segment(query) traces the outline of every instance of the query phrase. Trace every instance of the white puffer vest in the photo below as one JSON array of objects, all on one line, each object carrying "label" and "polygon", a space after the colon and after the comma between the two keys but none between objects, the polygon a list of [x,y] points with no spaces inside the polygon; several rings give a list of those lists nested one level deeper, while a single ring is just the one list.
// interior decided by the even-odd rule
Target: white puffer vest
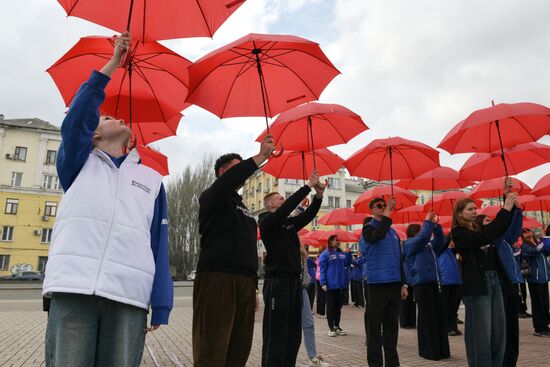
[{"label": "white puffer vest", "polygon": [[118,169],[108,155],[95,148],[90,154],[78,176],[63,197],[53,231],[42,294],[57,292],[75,293],[101,296],[115,301],[148,309],[155,271],[155,266],[150,239],[150,228],[154,213],[155,201],[162,183],[162,176],[151,168],[138,163],[140,158],[136,149],[132,150]]}]

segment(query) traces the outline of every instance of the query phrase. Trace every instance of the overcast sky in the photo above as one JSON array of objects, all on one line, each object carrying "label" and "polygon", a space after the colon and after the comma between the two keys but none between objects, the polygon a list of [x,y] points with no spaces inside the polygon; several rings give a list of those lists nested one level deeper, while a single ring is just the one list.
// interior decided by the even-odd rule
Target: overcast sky
[{"label": "overcast sky", "polygon": [[[342,73],[327,88],[321,97],[321,102],[342,104],[360,114],[370,129],[344,146],[333,147],[344,159],[376,137],[400,136],[436,146],[449,129],[476,109],[490,106],[491,101],[512,103],[526,101],[550,105],[550,31],[548,27],[550,4],[547,0],[422,1],[394,0],[247,0],[218,31],[213,39],[203,38],[162,42],[192,61],[220,46],[252,32],[290,34],[316,41]],[[84,35],[114,35],[112,31],[78,18],[68,18],[56,0],[0,0],[0,45],[0,112],[8,118],[38,117],[60,126],[65,109],[61,97],[46,70]],[[222,120],[196,106],[185,111],[177,136],[155,144],[161,151],[169,156],[171,172],[176,173],[187,164],[197,164],[204,153],[220,154],[234,150],[245,156],[257,153],[258,145],[254,140],[264,127],[263,118],[230,119]],[[550,163],[517,176],[532,186],[543,175],[550,172]],[[458,169],[468,155],[451,156],[442,152],[441,163]],[[547,136],[541,142],[550,144]]]}]

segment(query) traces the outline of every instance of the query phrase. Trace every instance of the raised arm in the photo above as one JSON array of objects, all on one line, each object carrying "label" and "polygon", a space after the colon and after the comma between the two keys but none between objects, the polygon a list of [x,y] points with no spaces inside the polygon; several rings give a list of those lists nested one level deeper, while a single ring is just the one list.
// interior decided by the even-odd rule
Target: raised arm
[{"label": "raised arm", "polygon": [[403,252],[405,257],[409,257],[419,253],[423,251],[430,240],[435,226],[431,221],[425,220],[419,233],[414,237],[407,239],[403,247]]},{"label": "raised arm", "polygon": [[376,243],[384,238],[386,234],[389,230],[393,221],[389,217],[383,216],[378,226],[377,227],[369,223],[363,227],[362,234],[363,238],[368,242],[372,244]]}]

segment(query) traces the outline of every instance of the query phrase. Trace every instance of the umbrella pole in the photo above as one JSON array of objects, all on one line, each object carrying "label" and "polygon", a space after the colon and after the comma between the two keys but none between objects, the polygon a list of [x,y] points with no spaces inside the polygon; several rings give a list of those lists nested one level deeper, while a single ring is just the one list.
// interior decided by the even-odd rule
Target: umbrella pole
[{"label": "umbrella pole", "polygon": [[265,83],[262,70],[261,63],[259,55],[261,53],[261,49],[257,48],[256,47],[254,42],[254,47],[255,47],[252,51],[252,52],[255,56],[257,67],[260,83],[261,92],[265,119],[267,133],[269,136],[270,132],[267,113],[267,111],[266,100],[264,88],[265,88]]},{"label": "umbrella pole", "polygon": [[302,166],[303,170],[302,170],[304,186],[306,183],[306,170],[305,159],[305,155],[303,151],[301,152],[302,160]]},{"label": "umbrella pole", "polygon": [[132,122],[132,69],[132,63],[131,61],[128,65],[128,71],[129,91],[129,120],[131,133],[133,133]]},{"label": "umbrella pole", "polygon": [[434,188],[434,179],[432,176],[431,183],[431,195],[432,209],[433,211],[433,204]]},{"label": "umbrella pole", "polygon": [[507,177],[509,176],[508,173],[503,146],[501,137],[499,125],[499,121],[497,120],[495,121],[498,135],[501,151],[501,158],[503,162],[505,171],[505,176]]},{"label": "umbrella pole", "polygon": [[393,174],[392,157],[392,148],[391,144],[389,148],[390,164],[390,178],[391,192],[392,198],[394,194],[393,185]]},{"label": "umbrella pole", "polygon": [[315,150],[314,146],[314,142],[312,128],[312,121],[311,116],[308,116],[308,122],[309,130],[311,138],[312,156],[313,158],[314,170],[316,170]]},{"label": "umbrella pole", "polygon": [[130,3],[129,13],[128,15],[127,26],[126,28],[129,32],[130,30],[130,26],[132,15],[133,10],[134,0],[131,0]]}]

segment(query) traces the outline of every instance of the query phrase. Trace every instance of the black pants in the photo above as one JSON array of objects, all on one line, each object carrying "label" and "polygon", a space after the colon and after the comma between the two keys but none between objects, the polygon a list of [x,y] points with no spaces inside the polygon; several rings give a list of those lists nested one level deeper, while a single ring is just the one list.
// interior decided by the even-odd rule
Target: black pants
[{"label": "black pants", "polygon": [[343,297],[342,304],[345,305],[349,305],[350,291],[349,285],[347,288],[343,289]]},{"label": "black pants", "polygon": [[399,320],[401,328],[416,328],[416,303],[414,297],[414,291],[412,286],[409,286],[408,291],[408,297],[404,300],[400,300]]},{"label": "black pants", "polygon": [[[387,284],[369,284],[367,287],[367,307],[368,311],[367,316],[368,321],[367,358],[369,367],[380,367],[384,366],[389,367],[400,366],[397,350],[398,330],[398,319],[401,290],[401,283],[389,283]],[[382,349],[385,351],[383,356]]]},{"label": "black pants", "polygon": [[323,316],[326,314],[326,293],[322,288],[319,282],[320,281],[317,281],[316,288],[317,299],[316,308],[316,313]]},{"label": "black pants", "polygon": [[328,326],[332,331],[335,327],[340,328],[341,311],[343,303],[345,289],[337,289],[333,290],[326,290],[326,310]]},{"label": "black pants", "polygon": [[444,306],[443,294],[440,291],[436,283],[427,283],[415,286],[415,295],[418,308],[418,323],[417,327],[419,354],[423,358],[431,360],[438,360],[450,357],[450,352],[447,327],[448,313]]},{"label": "black pants", "polygon": [[368,296],[367,298],[368,292],[368,287],[367,283],[363,282],[363,291],[365,298],[364,318],[364,322],[365,334],[368,340]]},{"label": "black pants", "polygon": [[520,287],[521,293],[519,301],[519,312],[522,313],[526,313],[527,311],[527,301],[526,303],[527,295],[527,287],[525,282],[521,283],[520,282]]},{"label": "black pants", "polygon": [[550,322],[549,307],[549,296],[548,283],[539,284],[535,283],[528,283],[529,291],[531,299],[532,315],[532,319],[535,332],[550,331],[549,326]]},{"label": "black pants", "polygon": [[506,342],[503,366],[506,367],[515,367],[516,365],[519,353],[519,312],[520,298],[519,293],[520,291],[519,284],[514,284],[512,289],[506,292],[503,292],[503,297],[505,314],[506,324]]},{"label": "black pants", "polygon": [[310,307],[313,311],[313,306],[315,298],[316,288],[316,284],[313,280],[312,283],[308,286],[307,290],[310,306]]},{"label": "black pants", "polygon": [[458,309],[460,302],[460,285],[448,285],[442,286],[443,302],[443,306],[447,312],[448,315],[447,320],[447,331],[458,331],[457,321],[458,315]]},{"label": "black pants", "polygon": [[351,280],[351,288],[352,302],[353,302],[355,306],[360,306],[364,307],[365,306],[364,297],[363,285],[362,281],[355,280]]},{"label": "black pants", "polygon": [[262,359],[262,367],[294,367],[301,342],[301,327],[302,295],[301,280],[297,278],[266,278],[264,284],[263,290],[264,304]]}]

